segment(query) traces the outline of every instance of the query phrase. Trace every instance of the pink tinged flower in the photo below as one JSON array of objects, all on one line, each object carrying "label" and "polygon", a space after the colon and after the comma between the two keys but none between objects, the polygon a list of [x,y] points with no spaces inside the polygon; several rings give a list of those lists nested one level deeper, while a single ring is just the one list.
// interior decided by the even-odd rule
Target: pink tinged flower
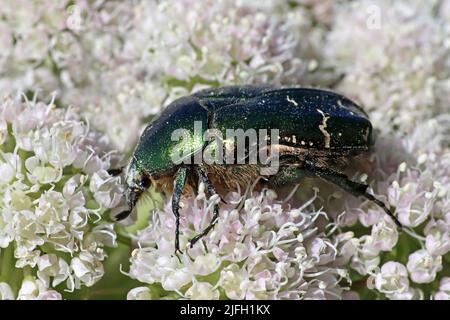
[{"label": "pink tinged flower", "polygon": [[220,295],[219,291],[215,288],[210,283],[204,282],[194,282],[194,284],[186,291],[185,296],[187,298],[194,300],[218,300]]},{"label": "pink tinged flower", "polygon": [[352,256],[356,254],[357,248],[359,241],[354,235],[352,231],[342,232],[336,235],[337,246],[336,246],[338,253],[334,264],[341,266],[347,264],[351,260]]},{"label": "pink tinged flower", "polygon": [[428,283],[432,282],[436,278],[436,274],[442,269],[442,256],[434,256],[430,254],[427,250],[421,249],[409,255],[407,264],[407,268],[410,274],[412,281],[419,283]]},{"label": "pink tinged flower", "polygon": [[379,222],[383,219],[385,213],[381,209],[369,208],[367,211],[361,212],[358,216],[359,219],[364,226],[371,226]]},{"label": "pink tinged flower", "polygon": [[425,194],[418,182],[407,182],[402,186],[395,180],[389,188],[389,202],[395,206],[399,221],[405,226],[412,227],[416,227],[423,223],[429,216],[432,205],[430,199],[426,199]]},{"label": "pink tinged flower", "polygon": [[127,295],[127,300],[152,300],[152,297],[150,289],[147,287],[138,287],[129,291]]},{"label": "pink tinged flower", "polygon": [[336,256],[337,251],[333,244],[326,239],[318,238],[313,239],[311,243],[309,244],[308,249],[308,255],[316,259],[319,265],[323,264],[327,264],[334,260]]},{"label": "pink tinged flower", "polygon": [[[219,220],[214,231],[204,238],[208,251],[200,245],[188,250],[189,255],[183,255],[181,262],[172,255],[174,238],[173,232],[166,232],[175,228],[169,200],[164,209],[154,213],[150,226],[138,233],[139,248],[132,252],[130,273],[131,277],[150,284],[157,283],[161,284],[165,290],[178,291],[179,287],[192,286],[197,282],[203,282],[203,277],[212,273],[220,274],[219,282],[211,284],[231,299],[275,299],[288,297],[292,299],[303,298],[310,282],[313,288],[318,277],[324,282],[329,281],[322,296],[328,298],[332,297],[337,298],[342,292],[340,285],[341,275],[325,278],[325,273],[340,274],[334,260],[338,254],[338,246],[341,241],[336,241],[334,237],[328,237],[317,230],[313,220],[323,212],[304,212],[304,208],[292,209],[281,201],[276,201],[276,193],[265,190],[261,193],[255,192],[247,196],[243,208],[237,209],[239,196],[221,208]],[[181,245],[194,234],[198,233],[210,216],[212,206],[216,200],[206,198],[201,187],[199,196],[185,199],[181,214],[184,218],[181,222],[180,235]],[[342,241],[350,241],[351,236],[350,232]]]},{"label": "pink tinged flower", "polygon": [[374,270],[378,266],[380,262],[380,258],[379,254],[380,250],[376,249],[373,245],[373,238],[370,236],[364,236],[359,239],[359,243],[357,245],[356,254],[352,258],[351,267],[360,273],[360,274],[365,275]]},{"label": "pink tinged flower", "polygon": [[371,235],[372,237],[372,246],[377,249],[381,251],[390,251],[397,243],[399,234],[398,233],[397,227],[390,219],[386,218],[383,219],[372,227]]},{"label": "pink tinged flower", "polygon": [[402,294],[409,291],[409,283],[407,269],[401,263],[389,261],[382,266],[380,271],[373,276],[375,277],[369,278],[369,287],[374,287],[379,291],[388,295]]},{"label": "pink tinged flower", "polygon": [[450,300],[450,277],[445,277],[441,279],[439,287],[439,290],[436,294],[435,292],[434,299],[437,300]]},{"label": "pink tinged flower", "polygon": [[443,222],[440,220],[436,222],[430,222],[426,227],[424,231],[426,235],[425,247],[430,254],[435,255],[444,255],[450,251],[450,238],[448,225]]}]

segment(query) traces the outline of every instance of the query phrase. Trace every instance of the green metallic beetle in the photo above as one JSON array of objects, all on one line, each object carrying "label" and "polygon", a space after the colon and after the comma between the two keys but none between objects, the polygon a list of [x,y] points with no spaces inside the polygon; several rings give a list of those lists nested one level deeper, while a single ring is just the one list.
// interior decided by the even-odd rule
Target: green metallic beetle
[{"label": "green metallic beetle", "polygon": [[[400,228],[402,226],[385,204],[367,192],[367,185],[352,181],[343,173],[350,159],[369,150],[373,143],[372,134],[372,126],[366,113],[356,104],[340,94],[324,90],[308,88],[277,88],[258,86],[229,86],[199,91],[192,95],[178,99],[169,105],[143,132],[131,160],[126,169],[126,198],[130,209],[119,214],[117,220],[125,219],[132,211],[142,193],[153,184],[159,189],[173,193],[172,202],[172,209],[176,219],[176,231],[175,250],[179,252],[179,218],[180,201],[183,193],[195,193],[199,180],[204,183],[209,194],[224,194],[238,185],[245,186],[259,178],[262,184],[272,187],[294,183],[305,177],[318,177],[334,184],[354,195],[364,197],[380,206]],[[205,131],[214,129],[225,136],[227,130],[264,130],[277,130],[277,142],[273,143],[272,136],[266,136],[267,152],[278,156],[278,169],[275,174],[261,174],[261,169],[268,163],[228,163],[220,164],[201,162],[188,162],[174,163],[173,158],[176,149],[180,146],[180,141],[173,141],[173,132],[182,128],[190,134],[181,146],[191,150],[187,158],[193,158],[206,150],[209,146],[214,145],[216,152],[218,147],[206,138]],[[216,204],[210,224],[190,241],[191,246],[209,232],[218,220],[219,208]],[[237,146],[233,143],[225,145],[228,152]],[[196,131],[195,122],[203,128],[201,132]],[[248,147],[243,157],[250,157]]]}]

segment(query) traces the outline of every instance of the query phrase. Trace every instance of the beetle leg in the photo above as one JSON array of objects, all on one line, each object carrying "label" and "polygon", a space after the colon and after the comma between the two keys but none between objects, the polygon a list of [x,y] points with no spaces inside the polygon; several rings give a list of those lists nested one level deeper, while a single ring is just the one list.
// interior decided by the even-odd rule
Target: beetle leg
[{"label": "beetle leg", "polygon": [[107,170],[108,174],[110,174],[112,176],[117,176],[121,174],[123,172],[124,168],[125,167],[121,167],[119,168],[115,168]]},{"label": "beetle leg", "polygon": [[303,170],[309,171],[312,174],[323,179],[332,183],[338,186],[344,190],[356,196],[361,196],[375,203],[385,211],[393,220],[398,227],[402,229],[402,225],[398,220],[384,203],[372,195],[367,192],[368,185],[352,181],[344,174],[327,168],[319,168],[308,162],[306,162]]},{"label": "beetle leg", "polygon": [[174,214],[176,219],[175,242],[175,255],[177,252],[181,252],[179,245],[179,233],[180,217],[179,213],[181,197],[183,193],[186,181],[187,169],[182,166],[178,171],[175,178],[174,183],[174,189],[172,199],[172,210]]},{"label": "beetle leg", "polygon": [[[213,228],[216,223],[219,216],[219,208],[218,204],[215,204],[214,206],[212,219],[211,220],[208,226],[198,234],[190,240],[190,247],[192,248],[195,243],[203,237],[207,235]],[[218,194],[217,193],[214,187],[210,181],[208,177],[207,173],[203,167],[203,166],[199,165],[197,167],[196,165],[196,170],[197,174],[202,181],[205,185],[210,196],[216,194]]]}]

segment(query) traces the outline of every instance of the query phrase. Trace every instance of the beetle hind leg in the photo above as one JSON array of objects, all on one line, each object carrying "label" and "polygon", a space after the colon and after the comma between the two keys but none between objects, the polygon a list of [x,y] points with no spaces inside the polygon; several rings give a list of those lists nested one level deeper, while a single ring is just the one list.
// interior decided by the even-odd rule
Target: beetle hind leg
[{"label": "beetle hind leg", "polygon": [[367,192],[368,185],[352,181],[344,174],[327,168],[322,168],[316,167],[312,164],[306,162],[303,169],[309,172],[313,175],[323,179],[332,183],[338,186],[344,190],[356,196],[361,196],[373,202],[383,209],[387,215],[391,217],[395,224],[400,228],[402,228],[402,225],[387,206],[380,200],[374,196]]},{"label": "beetle hind leg", "polygon": [[374,196],[367,192],[368,185],[352,181],[343,173],[326,168],[316,166],[308,161],[306,161],[302,167],[294,166],[289,166],[282,168],[278,174],[270,179],[269,184],[273,186],[293,183],[297,182],[306,176],[315,176],[332,183],[355,196],[361,196],[373,202],[383,209],[388,216],[390,216],[398,227],[402,229],[402,226],[398,219],[394,216],[390,209],[381,201]]},{"label": "beetle hind leg", "polygon": [[[213,215],[208,226],[198,234],[190,240],[190,247],[192,248],[194,244],[209,233],[214,227],[217,222],[219,215],[219,208],[218,204],[215,204],[213,210]],[[207,173],[201,165],[196,167],[196,170],[197,174],[202,181],[205,185],[210,196],[217,193],[209,179]]]}]

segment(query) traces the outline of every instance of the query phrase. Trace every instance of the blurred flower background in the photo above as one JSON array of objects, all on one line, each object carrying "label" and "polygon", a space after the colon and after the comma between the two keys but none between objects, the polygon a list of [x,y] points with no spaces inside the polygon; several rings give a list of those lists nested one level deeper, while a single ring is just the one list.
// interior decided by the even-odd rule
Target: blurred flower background
[{"label": "blurred flower background", "polygon": [[[271,0],[79,1],[24,0],[1,3],[0,15],[0,299],[412,299],[450,299],[450,0],[389,0],[367,1]],[[364,106],[377,130],[377,142],[369,160],[348,172],[354,180],[366,181],[381,199],[390,205],[406,229],[399,232],[381,209],[317,180],[303,180],[298,190],[243,190],[229,194],[215,229],[200,243],[178,258],[173,254],[174,220],[169,201],[156,193],[140,202],[136,220],[118,224],[111,218],[124,208],[122,178],[109,176],[107,170],[126,162],[145,124],[173,100],[202,88],[232,84],[296,85],[329,88],[341,92]],[[182,244],[205,226],[217,197],[206,198],[201,185],[197,198],[184,199],[181,227]]]}]

